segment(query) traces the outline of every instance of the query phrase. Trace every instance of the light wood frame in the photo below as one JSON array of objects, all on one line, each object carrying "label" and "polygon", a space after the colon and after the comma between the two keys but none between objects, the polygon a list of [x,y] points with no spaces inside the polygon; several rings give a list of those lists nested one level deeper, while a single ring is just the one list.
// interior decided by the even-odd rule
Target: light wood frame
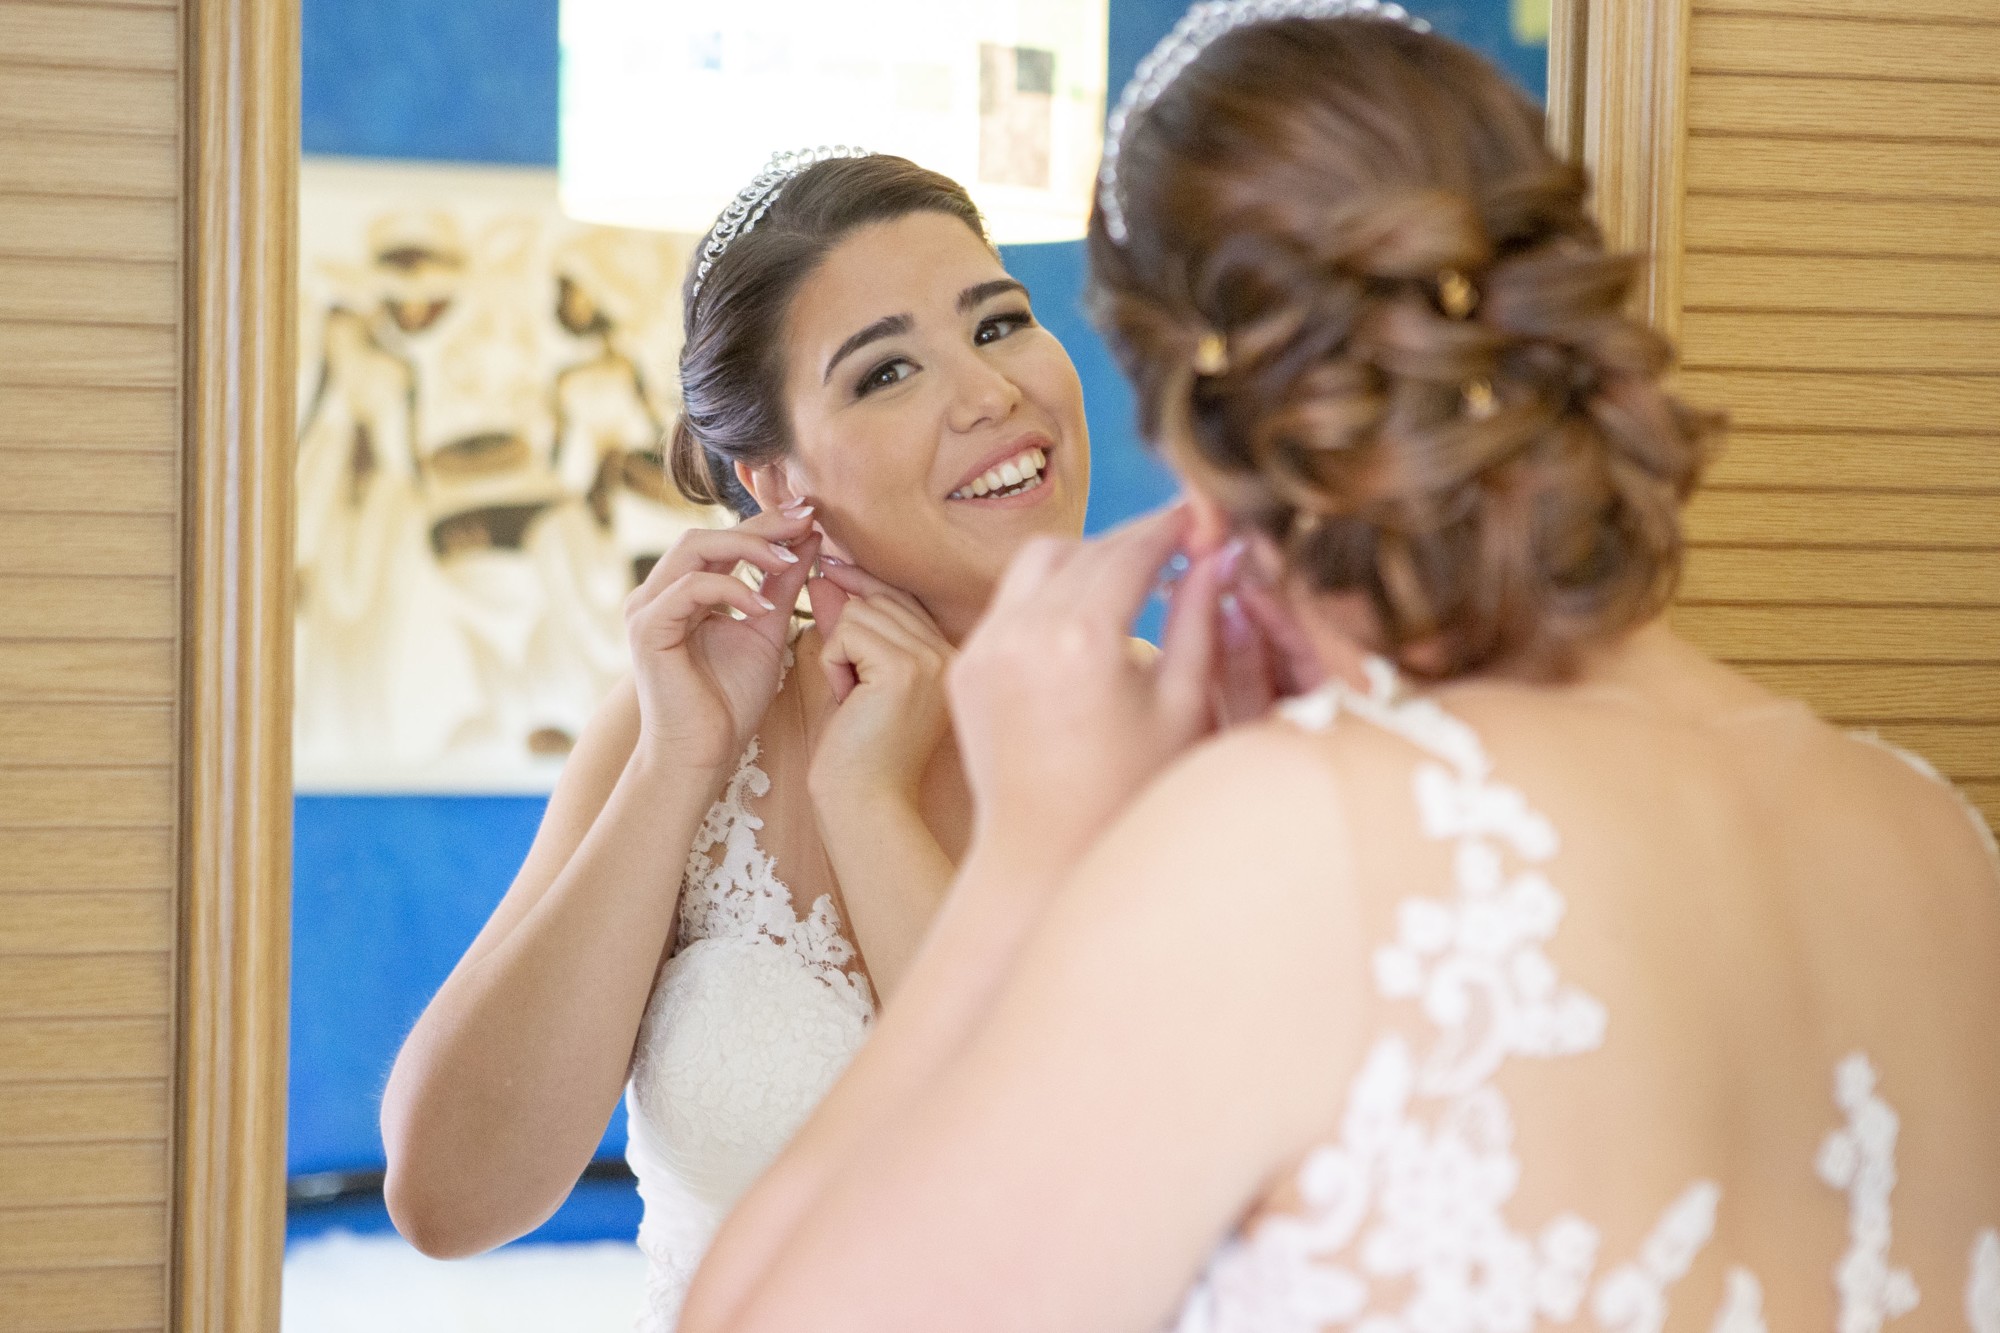
[{"label": "light wood frame", "polygon": [[1558,151],[1588,167],[1593,176],[1596,212],[1610,247],[1649,258],[1639,303],[1646,318],[1670,338],[1677,337],[1681,306],[1684,178],[1692,0],[1555,0],[1550,47],[1549,134]]},{"label": "light wood frame", "polygon": [[262,1333],[278,1329],[284,1227],[291,851],[292,554],[296,295],[296,199],[300,41],[298,0],[184,0],[184,469],[183,679],[180,902],[171,1325],[182,1333]]},{"label": "light wood frame", "polygon": [[[298,0],[184,0],[185,213],[184,486],[187,519],[182,611],[185,633],[180,941],[171,1319],[181,1333],[277,1330],[283,1243],[290,924],[292,571],[299,44]],[[1556,0],[1550,55],[1550,135],[1559,148],[1595,171],[1599,215],[1613,244],[1654,257],[1643,300],[1648,316],[1672,334],[1680,305],[1680,213],[1690,0]]]}]

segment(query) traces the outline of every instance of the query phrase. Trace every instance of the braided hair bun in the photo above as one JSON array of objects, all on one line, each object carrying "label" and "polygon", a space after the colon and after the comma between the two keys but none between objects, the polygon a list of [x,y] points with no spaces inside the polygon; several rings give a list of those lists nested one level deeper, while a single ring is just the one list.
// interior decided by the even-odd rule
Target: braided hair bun
[{"label": "braided hair bun", "polygon": [[1281,545],[1292,571],[1318,592],[1363,592],[1372,602],[1390,655],[1413,674],[1440,678],[1496,668],[1551,680],[1573,671],[1581,650],[1651,619],[1670,599],[1684,555],[1680,511],[1697,483],[1719,420],[1685,408],[1659,386],[1672,349],[1626,310],[1639,265],[1608,253],[1586,208],[1584,175],[1546,148],[1541,113],[1481,57],[1446,39],[1380,20],[1291,19],[1243,26],[1212,43],[1129,132],[1122,151],[1128,237],[1118,244],[1092,219],[1092,308],[1138,390],[1142,427],[1202,489]]}]

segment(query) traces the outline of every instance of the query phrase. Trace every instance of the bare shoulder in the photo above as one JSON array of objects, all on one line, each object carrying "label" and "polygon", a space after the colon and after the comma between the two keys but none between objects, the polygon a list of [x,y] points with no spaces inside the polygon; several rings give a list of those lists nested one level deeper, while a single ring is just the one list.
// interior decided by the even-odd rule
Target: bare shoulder
[{"label": "bare shoulder", "polygon": [[1143,791],[1107,837],[1100,855],[1114,863],[1146,867],[1149,879],[1186,883],[1191,891],[1242,892],[1217,884],[1218,878],[1246,885],[1277,885],[1305,878],[1328,884],[1345,881],[1351,835],[1339,769],[1318,738],[1275,719],[1233,728],[1190,749]]},{"label": "bare shoulder", "polygon": [[1898,819],[1921,829],[1920,843],[1936,848],[1950,848],[1960,856],[2000,875],[2000,848],[1984,813],[1929,760],[1870,731],[1839,732],[1829,728],[1844,744],[1847,760],[1874,808],[1895,812]]}]

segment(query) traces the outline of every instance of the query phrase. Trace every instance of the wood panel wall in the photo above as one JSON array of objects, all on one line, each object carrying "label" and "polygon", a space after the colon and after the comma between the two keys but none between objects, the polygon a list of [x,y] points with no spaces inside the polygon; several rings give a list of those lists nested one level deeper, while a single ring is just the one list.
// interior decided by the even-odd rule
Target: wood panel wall
[{"label": "wood panel wall", "polygon": [[0,2],[0,1313],[10,1331],[160,1329],[167,1323],[172,1164],[182,537],[182,29],[177,3]]},{"label": "wood panel wall", "polygon": [[275,1330],[281,1248],[289,845],[289,574],[298,33],[296,0],[0,0],[0,1327],[10,1332]]},{"label": "wood panel wall", "polygon": [[1686,32],[1679,325],[1686,394],[1732,414],[1727,451],[1689,516],[1695,546],[1676,622],[1696,640],[1778,689],[1805,697],[1841,723],[1873,729],[1934,761],[2000,828],[2000,0],[1692,0]]},{"label": "wood panel wall", "polygon": [[2000,830],[2000,0],[1563,0],[1551,73],[1554,142],[1591,166],[1611,242],[1650,253],[1655,272],[1642,295],[1645,313],[1680,342],[1685,396],[1731,412],[1727,449],[1687,517],[1693,547],[1675,623],[1719,656],[1849,728],[1870,730],[1931,759]]}]

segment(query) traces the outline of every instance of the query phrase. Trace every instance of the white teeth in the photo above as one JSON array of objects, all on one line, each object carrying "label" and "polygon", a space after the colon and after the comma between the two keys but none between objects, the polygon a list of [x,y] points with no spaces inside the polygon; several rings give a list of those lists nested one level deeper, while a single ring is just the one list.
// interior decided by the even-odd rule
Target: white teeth
[{"label": "white teeth", "polygon": [[1043,481],[1042,473],[1047,463],[1047,455],[1041,448],[1031,448],[999,464],[948,497],[954,499],[976,498],[1012,488],[1031,489]]}]

